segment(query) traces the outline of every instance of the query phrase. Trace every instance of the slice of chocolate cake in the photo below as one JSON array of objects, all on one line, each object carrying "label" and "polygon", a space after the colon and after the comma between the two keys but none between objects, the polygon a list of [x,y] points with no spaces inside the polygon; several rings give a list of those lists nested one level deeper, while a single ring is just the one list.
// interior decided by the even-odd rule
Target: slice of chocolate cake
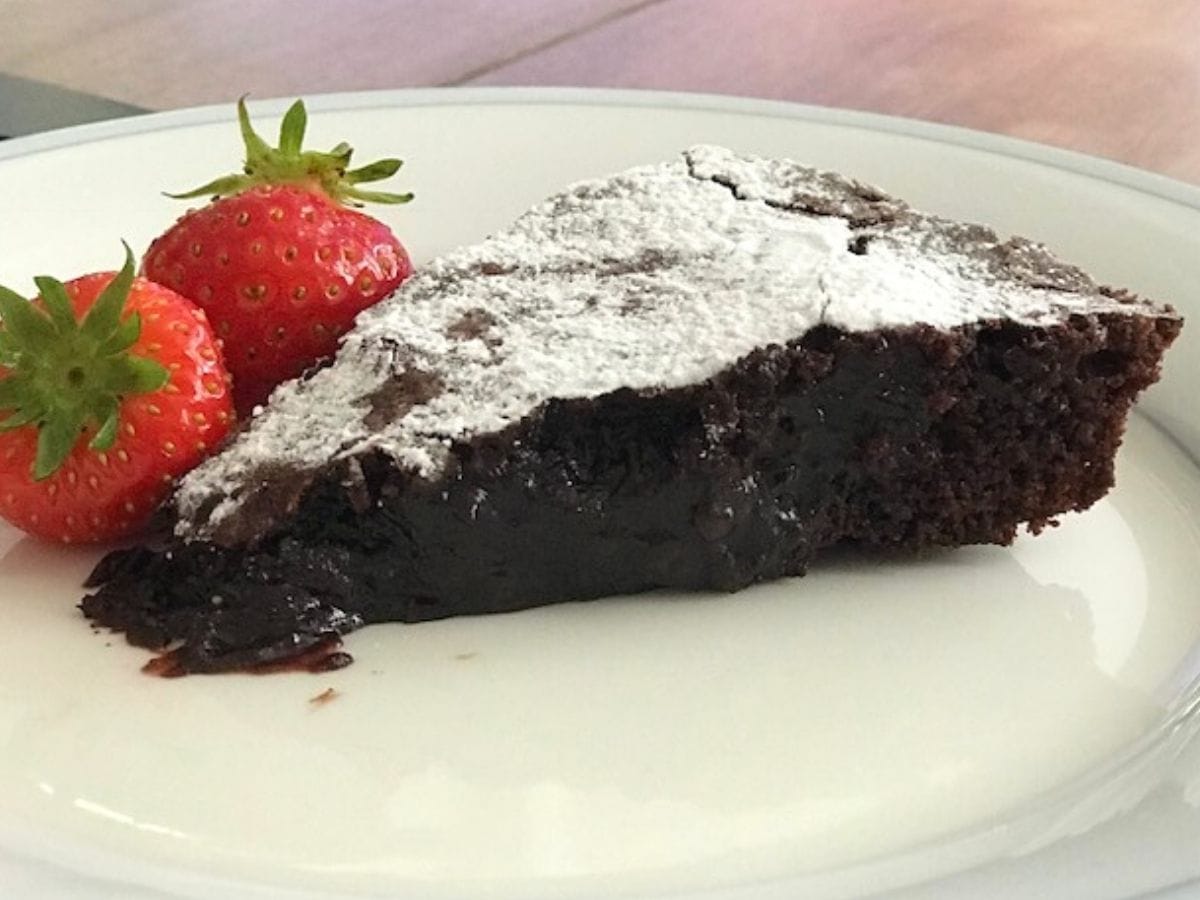
[{"label": "slice of chocolate cake", "polygon": [[757,581],[803,572],[822,548],[841,543],[908,550],[973,543],[1009,543],[1022,523],[1037,530],[1059,513],[1087,508],[1113,485],[1113,459],[1134,397],[1157,378],[1162,355],[1182,326],[1173,310],[1103,286],[1034,243],[917,212],[879,190],[799,165],[700,146],[674,161],[576,185],[529,211],[505,232],[431,262],[390,299],[362,315],[331,366],[285,386],[229,447],[188,476],[177,491],[177,533],[167,546],[116,553],[101,564],[81,608],[96,623],[125,631],[134,644],[173,650],[161,666],[178,671],[207,671],[273,662],[327,646],[331,638],[367,623],[434,619],[661,588],[736,590]]}]

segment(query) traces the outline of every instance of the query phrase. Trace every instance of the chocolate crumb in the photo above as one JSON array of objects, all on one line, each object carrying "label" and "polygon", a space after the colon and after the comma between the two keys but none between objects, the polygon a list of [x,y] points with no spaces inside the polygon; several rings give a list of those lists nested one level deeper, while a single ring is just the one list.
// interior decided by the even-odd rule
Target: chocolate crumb
[{"label": "chocolate crumb", "polygon": [[334,687],[329,687],[320,693],[314,696],[309,698],[308,703],[315,706],[322,706],[327,704],[341,695]]}]

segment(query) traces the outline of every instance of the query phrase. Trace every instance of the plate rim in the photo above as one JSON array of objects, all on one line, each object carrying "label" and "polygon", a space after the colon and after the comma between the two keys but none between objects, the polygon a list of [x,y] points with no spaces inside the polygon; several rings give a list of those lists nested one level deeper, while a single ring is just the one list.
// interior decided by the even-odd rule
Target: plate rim
[{"label": "plate rim", "polygon": [[[447,86],[318,93],[303,95],[310,112],[351,111],[382,107],[398,108],[431,106],[514,105],[662,108],[789,119],[881,132],[990,153],[1048,166],[1123,187],[1200,211],[1200,186],[1154,171],[1093,154],[970,127],[847,108],[726,94],[621,88],[494,86]],[[108,139],[227,121],[230,115],[228,102],[180,108],[67,127],[15,138],[0,143],[0,162],[61,148]],[[246,99],[250,108],[267,115],[281,115],[295,98]]]},{"label": "plate rim", "polygon": [[[409,88],[307,94],[304,98],[310,112],[326,113],[423,107],[496,106],[562,106],[566,107],[666,109],[771,118],[866,131],[925,141],[1041,165],[1138,193],[1200,213],[1200,186],[1132,165],[1078,151],[971,128],[852,109],[721,94],[632,89],[488,86]],[[929,851],[971,853],[972,845],[1003,832],[1020,831],[1033,816],[1044,816],[1048,807],[1061,814],[1088,795],[1087,788],[1160,743],[1179,737],[1175,727],[1147,734],[1102,763],[1030,799],[1022,809],[990,817],[946,839],[926,841],[880,857],[870,857],[817,874],[816,880],[918,862]],[[112,139],[227,122],[230,115],[228,102],[155,112],[58,129],[0,142],[0,165],[16,159]],[[203,890],[264,891],[264,896],[305,897],[310,895],[270,884],[201,874],[200,870],[168,868],[145,858],[129,861],[141,872],[168,875],[172,893],[189,886]],[[802,873],[700,892],[714,900],[783,896],[813,884],[814,876]],[[106,876],[93,874],[2,842],[0,860],[9,853],[81,877],[85,889],[118,884]],[[294,98],[270,98],[247,102],[256,112],[280,116]],[[1163,719],[1171,726],[1197,712],[1200,701]],[[1155,419],[1142,414],[1154,429],[1182,447],[1175,435]],[[918,869],[893,887],[926,883]],[[959,872],[985,860],[981,857],[953,869]],[[1173,887],[1198,885],[1198,878]]]}]

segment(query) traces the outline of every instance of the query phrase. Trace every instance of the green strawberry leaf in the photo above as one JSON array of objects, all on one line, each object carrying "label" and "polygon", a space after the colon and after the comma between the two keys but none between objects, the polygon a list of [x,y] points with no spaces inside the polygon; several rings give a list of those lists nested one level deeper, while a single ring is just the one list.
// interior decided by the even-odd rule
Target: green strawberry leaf
[{"label": "green strawberry leaf", "polygon": [[298,100],[291,105],[286,113],[281,124],[278,152],[285,155],[296,155],[300,153],[307,124],[307,116],[305,107],[302,101]]},{"label": "green strawberry leaf", "polygon": [[84,418],[82,410],[76,409],[66,409],[55,415],[49,416],[39,428],[36,454],[33,471],[33,477],[36,482],[42,480],[53,474],[62,464],[73,449],[82,429]]},{"label": "green strawberry leaf", "polygon": [[349,162],[352,155],[353,151],[350,145],[343,141],[334,146],[327,154],[322,154],[314,152],[308,153],[311,158],[318,159],[323,156],[327,156],[335,160],[338,165],[340,171],[344,171]]},{"label": "green strawberry leaf", "polygon": [[5,331],[0,330],[0,365],[11,366],[17,362],[17,350],[10,335]]},{"label": "green strawberry leaf", "polygon": [[373,163],[345,173],[345,179],[348,183],[353,184],[382,180],[395,174],[403,165],[402,160],[392,158],[379,160]]},{"label": "green strawberry leaf", "polygon": [[24,390],[23,379],[15,375],[0,379],[0,410],[13,410],[19,407]]},{"label": "green strawberry leaf", "polygon": [[107,356],[117,355],[129,349],[140,337],[142,324],[140,314],[134,313],[123,320],[100,348],[100,354]]},{"label": "green strawberry leaf", "polygon": [[119,423],[119,404],[114,400],[106,400],[97,410],[101,425],[89,444],[89,448],[101,452],[110,450],[115,442],[117,436]]},{"label": "green strawberry leaf", "polygon": [[0,286],[0,298],[6,298],[8,303],[9,302],[29,303],[25,298],[13,291],[1,285]]},{"label": "green strawberry leaf", "polygon": [[147,393],[161,388],[169,379],[169,371],[156,361],[139,356],[127,355],[121,362],[118,378],[118,393]]},{"label": "green strawberry leaf", "polygon": [[343,141],[327,152],[303,151],[302,146],[307,126],[307,112],[302,100],[295,101],[285,114],[281,123],[278,148],[272,148],[253,128],[243,95],[237,102],[237,116],[245,151],[243,171],[215,179],[200,187],[180,193],[168,193],[167,196],[177,199],[189,199],[204,196],[217,198],[237,194],[256,186],[290,184],[321,191],[335,202],[357,205],[363,201],[386,203],[405,203],[412,199],[412,194],[358,191],[355,187],[359,183],[382,180],[395,174],[403,163],[397,159],[385,159],[348,172],[353,149]]},{"label": "green strawberry leaf", "polygon": [[122,318],[134,280],[134,261],[126,244],[124,266],[100,292],[81,319],[76,318],[65,285],[48,275],[36,278],[44,310],[12,291],[0,286],[0,359],[6,370],[0,373],[0,409],[9,412],[0,422],[0,431],[37,427],[37,451],[30,475],[37,481],[48,477],[60,468],[89,427],[97,429],[88,446],[96,451],[111,448],[118,435],[122,399],[130,395],[156,391],[168,382],[169,371],[155,360],[129,353],[141,334],[141,317],[135,312]]},{"label": "green strawberry leaf", "polygon": [[0,317],[3,321],[5,329],[16,344],[30,346],[53,341],[55,332],[52,322],[28,301],[11,291],[3,289],[0,293]]},{"label": "green strawberry leaf", "polygon": [[0,432],[9,432],[37,421],[42,417],[44,411],[40,406],[30,405],[20,409],[0,422]]},{"label": "green strawberry leaf", "polygon": [[220,197],[238,193],[252,185],[249,179],[246,175],[230,175],[218,178],[198,188],[183,193],[166,193],[165,196],[175,199],[189,199],[203,196]]},{"label": "green strawberry leaf", "polygon": [[365,191],[352,188],[344,191],[344,196],[352,200],[390,204],[403,204],[411,201],[414,195],[411,193],[401,194],[373,191]]},{"label": "green strawberry leaf", "polygon": [[113,280],[102,292],[87,312],[79,329],[82,335],[98,344],[105,341],[115,333],[119,324],[122,311],[134,278],[134,260],[130,248],[125,244],[126,257],[124,265]]},{"label": "green strawberry leaf", "polygon": [[62,283],[49,276],[37,276],[34,280],[43,301],[53,323],[60,334],[67,333],[75,328],[75,318],[72,305],[65,288]]},{"label": "green strawberry leaf", "polygon": [[237,110],[239,125],[247,156],[247,165],[253,160],[266,159],[275,151],[257,134],[251,123],[245,101],[245,94],[237,101]]}]

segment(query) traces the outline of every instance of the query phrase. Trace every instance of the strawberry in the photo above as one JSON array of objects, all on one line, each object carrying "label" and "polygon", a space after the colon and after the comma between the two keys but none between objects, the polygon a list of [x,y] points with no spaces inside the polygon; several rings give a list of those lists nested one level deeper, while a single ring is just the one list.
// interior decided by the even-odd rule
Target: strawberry
[{"label": "strawberry", "polygon": [[174,479],[194,466],[223,440],[234,418],[221,352],[202,311],[186,299],[161,286],[134,276],[134,260],[127,247],[122,271],[87,275],[64,284],[48,276],[35,279],[41,295],[31,303],[7,288],[0,288],[0,409],[9,411],[0,422],[0,515],[19,528],[42,538],[69,543],[111,540],[141,529],[167,494]]},{"label": "strawberry", "polygon": [[278,148],[271,148],[252,128],[244,100],[238,102],[238,115],[246,153],[244,173],[227,176],[176,197],[214,196],[207,206],[188,212],[148,247],[142,273],[190,298],[206,310],[225,346],[237,407],[243,414],[264,401],[274,387],[334,353],[339,337],[350,329],[358,312],[388,296],[413,269],[404,247],[386,225],[346,205],[369,201],[404,204],[412,196],[362,190],[358,185],[392,176],[402,163],[390,158],[348,171],[352,151],[344,142],[328,153],[300,150],[307,121],[304,104],[297,100],[283,117]]}]

